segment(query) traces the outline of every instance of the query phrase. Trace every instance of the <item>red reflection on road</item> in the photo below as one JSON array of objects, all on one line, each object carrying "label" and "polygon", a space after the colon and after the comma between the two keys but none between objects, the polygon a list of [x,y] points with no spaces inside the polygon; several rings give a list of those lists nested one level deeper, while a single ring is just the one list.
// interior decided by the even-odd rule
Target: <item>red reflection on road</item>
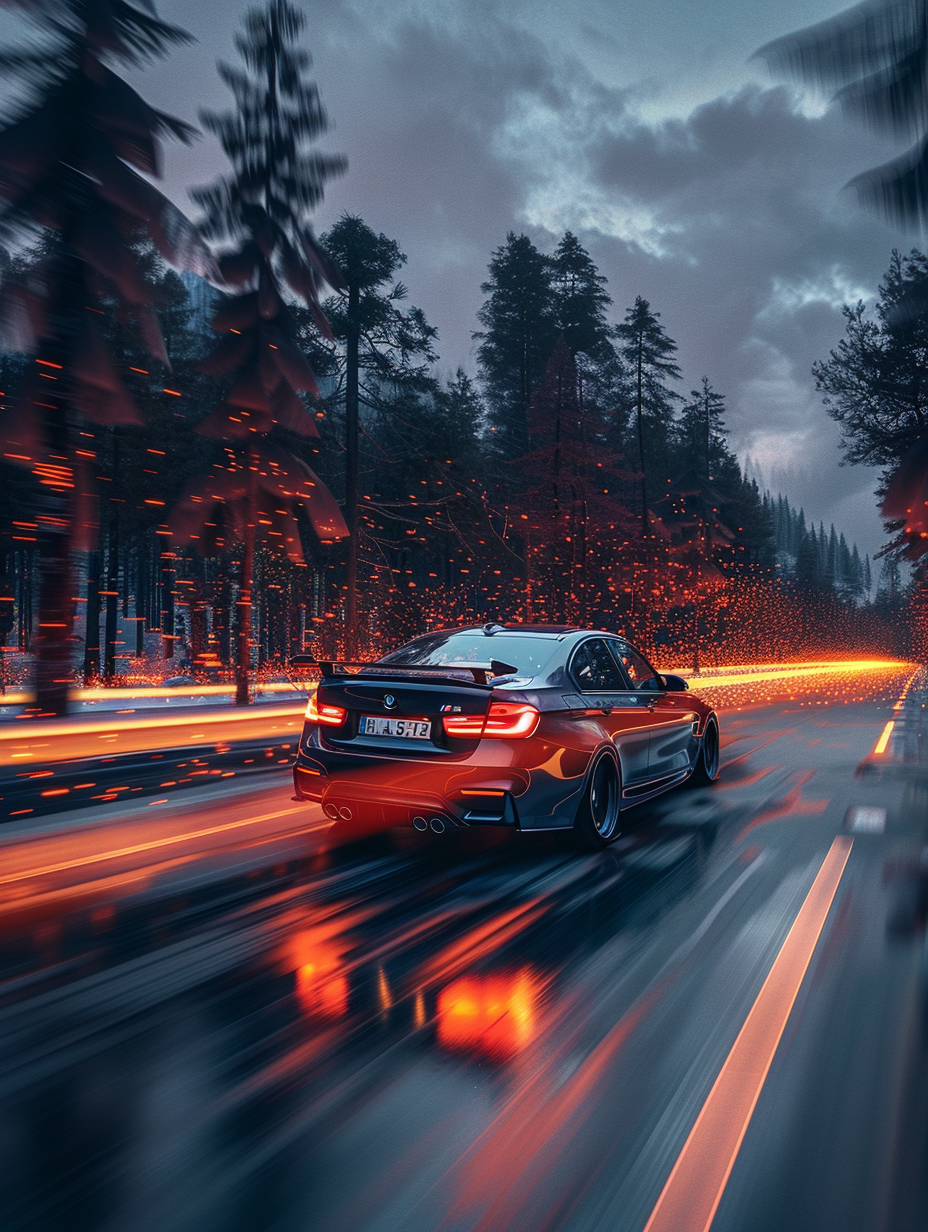
[{"label": "red reflection on road", "polygon": [[295,990],[302,1012],[308,1016],[332,1020],[343,1018],[348,1012],[350,986],[342,955],[343,946],[319,929],[312,929],[296,934],[292,939],[290,953],[295,975]]},{"label": "red reflection on road", "polygon": [[478,975],[462,976],[440,992],[437,1001],[437,1039],[442,1046],[450,1050],[480,1052],[498,1059],[509,1059],[527,1047],[535,1038],[540,982],[529,968],[509,974]]}]

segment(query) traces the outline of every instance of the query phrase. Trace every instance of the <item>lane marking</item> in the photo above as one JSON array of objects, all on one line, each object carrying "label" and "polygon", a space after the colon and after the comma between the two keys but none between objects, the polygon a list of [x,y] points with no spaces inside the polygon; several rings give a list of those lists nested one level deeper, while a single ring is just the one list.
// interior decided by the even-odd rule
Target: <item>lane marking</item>
[{"label": "lane marking", "polygon": [[886,724],[872,751],[874,756],[879,756],[885,753],[891,737],[895,724],[895,720],[889,720]]},{"label": "lane marking", "polygon": [[137,854],[237,829],[301,812],[303,808],[291,808],[232,822],[228,822],[196,831],[157,839],[110,851],[98,853],[32,869],[14,874],[0,876],[0,884],[8,884],[129,855]]},{"label": "lane marking", "polygon": [[643,1232],[709,1232],[787,1022],[833,902],[853,844],[853,838],[841,834],[835,838],[758,995],[687,1138]]},{"label": "lane marking", "polygon": [[845,827],[855,833],[884,833],[886,828],[887,810],[881,807],[853,806],[847,810],[845,818]]}]

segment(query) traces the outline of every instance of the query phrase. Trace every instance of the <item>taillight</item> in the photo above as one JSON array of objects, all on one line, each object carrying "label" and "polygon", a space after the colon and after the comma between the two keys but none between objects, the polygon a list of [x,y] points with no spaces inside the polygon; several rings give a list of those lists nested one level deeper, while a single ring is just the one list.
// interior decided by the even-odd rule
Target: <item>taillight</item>
[{"label": "taillight", "polygon": [[305,720],[323,725],[340,726],[346,721],[347,711],[340,707],[324,703],[318,701],[317,693],[314,692],[310,697],[305,713]]},{"label": "taillight", "polygon": [[487,714],[483,735],[497,737],[528,737],[534,733],[540,720],[540,712],[533,706],[528,704],[492,702]]},{"label": "taillight", "polygon": [[444,730],[448,736],[479,738],[483,736],[502,738],[524,738],[534,734],[540,719],[540,712],[532,705],[517,703],[492,702],[486,716],[450,715],[443,716]]},{"label": "taillight", "polygon": [[443,718],[443,724],[446,735],[460,737],[480,738],[483,733],[485,715],[449,715],[445,714]]}]

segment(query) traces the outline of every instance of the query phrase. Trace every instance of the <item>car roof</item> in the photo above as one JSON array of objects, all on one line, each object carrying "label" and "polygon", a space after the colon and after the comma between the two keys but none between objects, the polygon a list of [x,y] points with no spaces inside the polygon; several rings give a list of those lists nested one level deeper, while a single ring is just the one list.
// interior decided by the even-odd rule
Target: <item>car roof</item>
[{"label": "car roof", "polygon": [[542,623],[497,623],[490,622],[480,625],[470,625],[432,630],[428,633],[417,635],[423,637],[439,635],[451,635],[459,633],[480,634],[490,637],[502,633],[509,635],[520,635],[549,637],[561,640],[571,635],[575,636],[596,634],[602,636],[622,636],[611,631],[584,628],[580,626]]}]

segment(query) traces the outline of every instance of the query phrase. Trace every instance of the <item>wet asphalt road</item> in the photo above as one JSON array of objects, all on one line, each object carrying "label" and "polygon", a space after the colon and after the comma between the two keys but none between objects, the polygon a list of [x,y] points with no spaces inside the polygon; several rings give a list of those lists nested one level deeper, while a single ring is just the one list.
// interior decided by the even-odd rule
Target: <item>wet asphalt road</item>
[{"label": "wet asphalt road", "polygon": [[[134,810],[94,826],[75,813],[56,823],[8,828],[0,837],[0,1227],[148,1232],[390,1232],[644,1229],[836,838],[852,846],[712,1223],[713,1229],[789,1232],[926,1227],[925,937],[928,782],[921,769],[922,681],[910,689],[881,772],[854,775],[875,744],[911,672],[862,686],[856,680],[723,714],[723,777],[714,789],[680,791],[628,817],[630,831],[605,853],[581,856],[560,838],[484,834],[429,838],[403,832],[344,841],[312,807],[293,805],[285,775]],[[849,809],[886,809],[884,832],[853,831]]]}]

